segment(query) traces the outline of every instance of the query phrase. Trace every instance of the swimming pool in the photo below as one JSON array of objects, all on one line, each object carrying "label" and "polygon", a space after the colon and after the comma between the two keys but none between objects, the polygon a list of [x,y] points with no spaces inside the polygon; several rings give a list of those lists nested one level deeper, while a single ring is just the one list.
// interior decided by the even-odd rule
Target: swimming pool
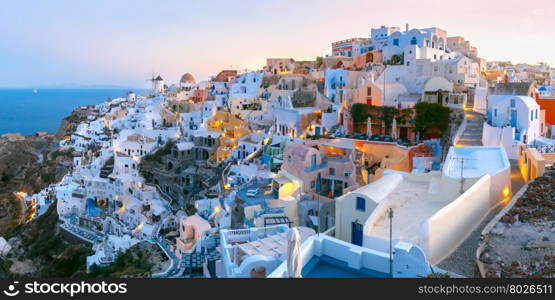
[{"label": "swimming pool", "polygon": [[89,198],[87,200],[87,214],[94,217],[98,217],[100,213],[100,209],[97,208],[95,199]]},{"label": "swimming pool", "polygon": [[356,269],[348,266],[346,262],[334,258],[326,255],[320,256],[313,256],[303,268],[301,274],[303,278],[387,278],[391,277],[390,274],[384,273],[366,268]]}]

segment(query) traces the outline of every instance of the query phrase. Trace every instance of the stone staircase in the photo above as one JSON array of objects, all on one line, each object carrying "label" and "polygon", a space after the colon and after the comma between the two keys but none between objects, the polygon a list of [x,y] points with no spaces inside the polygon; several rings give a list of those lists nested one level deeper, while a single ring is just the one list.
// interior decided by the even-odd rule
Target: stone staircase
[{"label": "stone staircase", "polygon": [[113,172],[114,168],[114,156],[113,156],[111,157],[110,157],[100,171],[100,177],[102,178],[106,178]]},{"label": "stone staircase", "polygon": [[483,124],[486,118],[482,115],[473,111],[465,111],[467,122],[466,127],[459,140],[457,145],[464,146],[483,146],[482,141],[483,128]]}]

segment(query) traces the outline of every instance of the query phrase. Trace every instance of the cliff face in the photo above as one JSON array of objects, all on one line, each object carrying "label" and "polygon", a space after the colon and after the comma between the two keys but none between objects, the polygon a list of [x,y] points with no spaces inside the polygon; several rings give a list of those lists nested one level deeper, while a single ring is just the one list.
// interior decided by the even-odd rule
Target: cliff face
[{"label": "cliff face", "polygon": [[6,139],[0,139],[0,208],[6,209],[0,215],[0,234],[7,232],[22,221],[24,204],[15,197],[14,192],[21,191],[31,194],[39,191],[59,177],[57,173],[56,164],[49,159],[52,153],[56,151],[57,147],[57,143],[50,137],[28,137],[24,140],[18,141],[10,141]]},{"label": "cliff face", "polygon": [[80,122],[85,121],[87,120],[86,115],[83,114],[76,111],[73,112],[67,117],[62,120],[60,124],[60,127],[58,131],[55,135],[56,139],[60,140],[67,136],[71,135],[76,129]]},{"label": "cliff face", "polygon": [[85,265],[86,257],[92,254],[92,250],[84,245],[71,245],[62,240],[59,233],[58,222],[58,216],[55,203],[53,203],[43,215],[23,225],[17,227],[6,236],[13,249],[7,254],[5,263],[5,269],[9,270],[11,276],[20,277],[64,277],[81,276],[85,271]]},{"label": "cliff face", "polygon": [[0,138],[0,235],[5,234],[22,222],[22,218],[24,214],[24,205],[14,196],[14,192],[22,191],[28,194],[36,193],[51,184],[58,182],[69,170],[72,163],[73,155],[70,150],[63,152],[58,149],[60,140],[74,131],[79,123],[87,118],[81,114],[74,112],[61,121],[60,128],[57,133],[44,136],[28,136],[21,140],[9,140],[5,138]]},{"label": "cliff face", "polygon": [[24,203],[16,198],[14,193],[20,191],[30,194],[36,193],[51,184],[59,182],[66,173],[70,170],[74,154],[71,150],[60,152],[59,145],[60,140],[74,131],[79,123],[86,118],[74,112],[61,121],[60,129],[57,133],[44,136],[28,136],[23,140],[12,141],[5,138],[0,138],[0,236],[4,236],[11,243],[12,248],[2,265],[4,272],[8,269],[11,276],[47,276],[51,275],[67,277],[83,268],[83,261],[90,249],[83,246],[68,245],[59,237],[57,224],[58,220],[56,205],[52,204],[46,213],[38,218],[27,223],[23,223],[26,212]]}]

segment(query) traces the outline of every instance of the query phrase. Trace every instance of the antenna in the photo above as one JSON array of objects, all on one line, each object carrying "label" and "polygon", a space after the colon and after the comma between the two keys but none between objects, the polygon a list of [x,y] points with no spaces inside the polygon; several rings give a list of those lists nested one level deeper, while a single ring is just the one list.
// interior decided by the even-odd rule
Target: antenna
[{"label": "antenna", "polygon": [[460,161],[461,165],[460,170],[461,168],[460,178],[460,194],[463,194],[464,192],[464,179],[463,175],[464,169],[464,165],[465,161],[476,160],[476,159],[461,157],[451,157],[451,161],[458,160]]}]

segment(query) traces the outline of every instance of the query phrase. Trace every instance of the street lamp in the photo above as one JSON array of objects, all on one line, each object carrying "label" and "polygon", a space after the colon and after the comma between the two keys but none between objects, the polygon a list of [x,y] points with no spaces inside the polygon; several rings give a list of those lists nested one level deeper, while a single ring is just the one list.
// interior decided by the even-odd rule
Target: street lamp
[{"label": "street lamp", "polygon": [[388,210],[388,216],[390,223],[390,229],[389,248],[389,272],[391,277],[393,277],[393,267],[392,248],[392,222],[394,214],[393,215],[393,210],[394,209],[390,208]]}]

